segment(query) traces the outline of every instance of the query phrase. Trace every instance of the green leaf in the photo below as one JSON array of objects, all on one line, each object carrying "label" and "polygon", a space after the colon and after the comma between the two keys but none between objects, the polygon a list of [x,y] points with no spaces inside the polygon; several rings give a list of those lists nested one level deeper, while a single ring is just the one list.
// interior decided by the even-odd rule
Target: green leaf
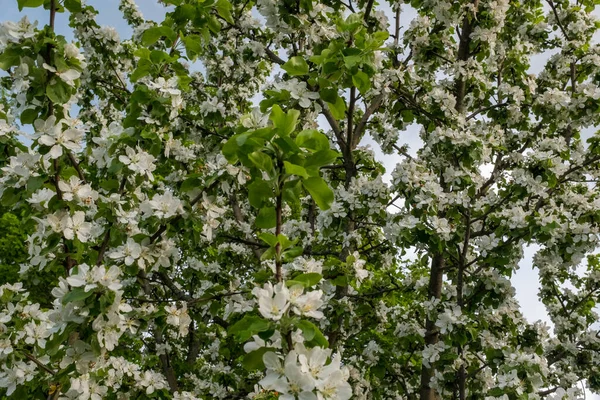
[{"label": "green leaf", "polygon": [[130,76],[130,81],[135,82],[141,78],[150,74],[152,70],[153,66],[151,62],[148,60],[143,60],[142,58],[138,64],[138,66]]},{"label": "green leaf", "polygon": [[0,53],[0,69],[7,70],[12,67],[21,64],[21,58],[22,50],[15,48],[8,48],[2,53]]},{"label": "green leaf", "polygon": [[54,333],[48,341],[47,341],[45,349],[48,354],[52,356],[56,354],[61,346],[63,341],[67,340],[72,330],[68,326],[65,330]]},{"label": "green leaf", "polygon": [[32,124],[38,117],[39,112],[37,108],[29,108],[24,110],[21,114],[20,119],[22,124]]},{"label": "green leaf", "polygon": [[147,29],[143,32],[141,39],[143,46],[150,46],[154,44],[162,37],[166,37],[172,41],[176,39],[177,35],[170,27],[164,26],[158,26]]},{"label": "green leaf", "polygon": [[278,241],[277,237],[273,234],[266,232],[264,232],[257,236],[270,246],[273,247],[277,246]]},{"label": "green leaf", "polygon": [[168,61],[173,61],[169,55],[169,54],[164,51],[160,50],[152,50],[150,53],[150,59],[153,63],[158,64]]},{"label": "green leaf", "polygon": [[407,123],[412,123],[415,119],[415,117],[412,111],[413,110],[404,110],[400,112],[402,119],[402,120]]},{"label": "green leaf", "polygon": [[268,229],[272,228],[276,226],[276,211],[274,207],[265,207],[260,209],[259,213],[255,220],[255,225],[259,228],[264,229]]},{"label": "green leaf", "polygon": [[215,8],[217,12],[224,20],[233,25],[235,24],[231,13],[232,7],[231,3],[229,1],[225,0],[218,0],[215,6]]},{"label": "green leaf", "polygon": [[69,11],[73,13],[76,12],[80,12],[82,9],[81,0],[65,0],[64,3],[65,8]]},{"label": "green leaf", "polygon": [[270,117],[271,120],[281,136],[288,136],[295,130],[300,113],[298,110],[292,109],[285,113],[282,110],[278,105],[274,105],[271,112]]},{"label": "green leaf", "polygon": [[72,302],[75,302],[84,300],[93,295],[95,292],[91,290],[87,292],[82,288],[74,288],[74,289],[65,295],[62,300],[62,303],[65,304]]},{"label": "green leaf", "polygon": [[265,250],[261,256],[261,261],[263,261],[275,258],[276,254],[276,250],[274,247],[270,247],[266,251]]},{"label": "green leaf", "polygon": [[361,71],[357,71],[352,77],[352,81],[354,85],[358,88],[359,92],[364,95],[370,88],[371,87],[371,83],[368,75],[365,73]]},{"label": "green leaf", "polygon": [[454,333],[454,340],[460,344],[462,346],[464,346],[469,340],[467,337],[465,332],[461,331]]},{"label": "green leaf", "polygon": [[278,236],[277,234],[277,239],[281,246],[281,250],[284,250],[291,247],[292,246],[298,241],[298,239],[292,240],[294,241],[290,240],[287,236],[283,234],[279,234]]},{"label": "green leaf", "polygon": [[251,205],[256,208],[260,208],[264,205],[267,200],[273,196],[273,191],[271,186],[266,181],[259,179],[255,179],[248,187],[248,198]]},{"label": "green leaf", "polygon": [[288,280],[286,283],[287,287],[292,286],[295,284],[300,284],[306,288],[311,287],[319,283],[322,279],[322,275],[317,273],[303,273],[293,278],[293,280]]},{"label": "green leaf", "polygon": [[317,204],[321,209],[325,210],[329,209],[334,200],[334,196],[333,192],[326,183],[321,177],[313,177],[308,179],[303,180],[302,185],[303,183],[304,188],[308,191]]},{"label": "green leaf", "polygon": [[41,177],[31,177],[27,182],[27,190],[31,192],[33,192],[41,188],[45,182],[45,178]]},{"label": "green leaf", "polygon": [[250,315],[246,314],[242,319],[236,322],[236,323],[229,327],[228,331],[229,335],[235,336],[240,342],[245,342],[250,339],[253,335],[270,329],[271,325],[270,321],[264,319],[260,317],[254,315]]},{"label": "green leaf", "polygon": [[304,248],[300,246],[290,248],[282,253],[282,256],[285,262],[290,262],[304,253]]},{"label": "green leaf", "polygon": [[494,388],[490,390],[487,393],[488,396],[499,397],[504,395],[505,393],[504,389],[500,388]]},{"label": "green leaf", "polygon": [[340,120],[344,119],[346,110],[347,109],[346,105],[345,100],[340,97],[339,96],[335,104],[329,103],[327,103],[333,115],[336,119]]},{"label": "green leaf", "polygon": [[248,158],[257,168],[270,174],[273,172],[273,163],[271,157],[261,151],[256,151],[248,154]]},{"label": "green leaf", "polygon": [[324,348],[328,348],[329,344],[327,340],[320,330],[316,325],[311,322],[307,320],[299,320],[296,324],[297,327],[302,330],[306,342],[309,347],[313,347],[318,346]]},{"label": "green leaf", "polygon": [[265,367],[263,359],[263,355],[267,352],[275,350],[272,348],[267,347],[263,347],[246,354],[243,359],[242,362],[243,367],[248,371],[263,370]]},{"label": "green leaf", "polygon": [[373,37],[376,48],[377,48],[385,43],[384,42],[388,39],[390,35],[388,31],[380,31],[373,33],[372,37]]},{"label": "green leaf", "polygon": [[329,103],[335,103],[337,98],[339,97],[337,90],[333,88],[324,88],[319,91],[319,94],[322,100]]},{"label": "green leaf", "polygon": [[201,179],[197,176],[192,176],[187,179],[183,181],[179,189],[180,192],[183,193],[188,192],[200,187],[201,183]]},{"label": "green leaf", "polygon": [[234,136],[235,142],[239,148],[238,150],[238,155],[246,155],[264,147],[265,140],[260,137],[255,135],[254,132],[245,132],[245,133]]},{"label": "green leaf", "polygon": [[309,67],[303,57],[298,56],[294,56],[288,60],[285,64],[283,64],[281,68],[287,72],[291,76],[299,76],[308,74],[309,71]]},{"label": "green leaf", "polygon": [[109,180],[102,180],[99,184],[99,186],[105,190],[109,191],[113,191],[118,189],[120,185],[118,180],[116,179],[111,179]]},{"label": "green leaf", "polygon": [[[283,200],[287,203],[291,205],[300,205],[300,199],[302,196],[302,190],[301,179],[291,179],[286,181],[283,188]],[[310,175],[310,171],[308,171]],[[318,170],[317,173],[318,176]]]},{"label": "green leaf", "polygon": [[309,176],[307,172],[306,169],[301,166],[294,164],[291,163],[287,161],[284,161],[284,165],[286,173],[290,175],[295,175],[300,176],[306,179],[306,178],[310,177]]},{"label": "green leaf", "polygon": [[378,378],[381,379],[382,379],[385,377],[386,369],[384,366],[380,365],[376,366],[374,366],[370,369],[373,375]]},{"label": "green leaf", "polygon": [[294,142],[300,147],[305,148],[316,151],[322,150],[326,150],[330,149],[330,144],[329,140],[326,135],[316,130],[312,129],[307,129],[309,130],[304,130],[299,133]]},{"label": "green leaf", "polygon": [[14,188],[10,188],[9,186],[2,194],[2,199],[0,204],[5,207],[7,207],[11,206],[17,202],[20,198],[20,191],[19,191]]},{"label": "green leaf", "polygon": [[71,96],[70,91],[70,87],[66,83],[61,80],[56,79],[53,84],[46,87],[46,94],[51,101],[56,104],[64,104],[69,100]]},{"label": "green leaf", "polygon": [[324,89],[320,91],[321,98],[327,103],[328,107],[333,115],[336,119],[340,120],[345,118],[346,104],[343,98],[338,95],[337,90],[333,89]]},{"label": "green leaf", "polygon": [[351,69],[361,62],[363,58],[359,55],[348,55],[350,56],[345,56],[343,57],[344,61],[344,63],[347,69]]},{"label": "green leaf", "polygon": [[333,285],[338,286],[347,286],[348,284],[348,280],[346,276],[344,275],[340,275],[330,280]]},{"label": "green leaf", "polygon": [[339,156],[339,153],[333,150],[328,149],[328,150],[319,151],[306,158],[304,166],[307,170],[310,168],[319,168],[323,166],[332,164]]},{"label": "green leaf", "polygon": [[210,31],[215,34],[220,32],[222,27],[220,22],[216,16],[211,14],[208,18],[207,24]]},{"label": "green leaf", "polygon": [[237,151],[238,153],[239,146],[237,142],[237,135],[233,135],[223,146],[222,149],[222,153],[227,160],[232,164],[238,162],[238,156]]},{"label": "green leaf", "polygon": [[20,10],[21,12],[23,8],[28,7],[38,7],[44,4],[44,0],[17,0],[19,12]]},{"label": "green leaf", "polygon": [[201,37],[198,35],[189,35],[182,38],[182,43],[183,41],[186,51],[187,58],[191,60],[195,60],[202,50]]},{"label": "green leaf", "polygon": [[344,63],[348,70],[352,69],[358,64],[362,62],[364,56],[362,50],[354,47],[349,47],[342,51],[343,55]]}]

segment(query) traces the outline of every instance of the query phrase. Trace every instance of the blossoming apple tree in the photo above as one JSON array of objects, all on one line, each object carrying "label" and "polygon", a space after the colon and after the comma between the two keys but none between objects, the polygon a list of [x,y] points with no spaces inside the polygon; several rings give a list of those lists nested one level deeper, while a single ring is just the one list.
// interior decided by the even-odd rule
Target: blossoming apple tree
[{"label": "blossoming apple tree", "polygon": [[[18,282],[0,285],[0,386],[4,397],[20,399],[357,399],[572,399],[582,393],[582,384],[600,392],[600,340],[595,309],[600,297],[600,259],[596,250],[600,228],[600,135],[589,134],[600,121],[600,48],[592,39],[598,28],[592,0],[505,0],[378,2],[371,0],[165,0],[165,21],[146,21],[132,0],[121,0],[120,10],[133,31],[131,39],[120,38],[114,29],[97,25],[95,8],[78,0],[17,0],[19,8],[44,7],[49,20],[4,22],[0,27],[1,98],[0,103],[0,201],[30,228]],[[523,319],[510,280],[523,256],[524,246],[540,248],[533,261],[540,278],[540,295],[554,327]],[[387,184],[380,155],[363,146],[365,137],[373,138],[384,152],[401,157]],[[73,41],[55,32],[56,13],[68,13]],[[419,131],[419,148],[406,146],[410,134]],[[543,55],[550,56],[539,74],[530,73]]]}]

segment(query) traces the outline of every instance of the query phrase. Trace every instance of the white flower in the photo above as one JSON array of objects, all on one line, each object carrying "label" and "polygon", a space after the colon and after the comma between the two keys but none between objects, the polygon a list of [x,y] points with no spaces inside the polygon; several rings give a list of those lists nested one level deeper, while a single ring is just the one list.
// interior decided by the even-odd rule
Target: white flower
[{"label": "white flower", "polygon": [[51,147],[49,154],[49,158],[54,159],[59,158],[63,153],[63,147],[74,152],[81,150],[81,142],[83,138],[83,131],[77,128],[71,127],[63,131],[63,125],[69,125],[69,122],[64,119],[55,124],[56,118],[55,116],[50,116],[46,121],[39,119],[34,122],[34,126],[37,132],[42,133],[38,140],[40,144]]},{"label": "white flower", "polygon": [[285,81],[281,81],[274,85],[274,89],[279,91],[284,90],[290,92],[290,96],[294,99],[298,100],[299,105],[304,108],[309,108],[313,104],[313,100],[319,99],[319,94],[316,92],[312,92],[308,90],[306,82],[300,81],[295,78]]},{"label": "white flower", "polygon": [[259,107],[255,107],[257,108],[253,108],[252,112],[244,115],[240,120],[241,124],[245,127],[251,129],[258,129],[263,128],[267,125],[268,121],[268,115],[261,112]]},{"label": "white flower", "polygon": [[257,350],[263,347],[277,348],[281,348],[281,335],[279,331],[275,331],[273,335],[270,337],[268,342],[262,339],[257,335],[253,335],[253,341],[247,342],[244,346],[244,351],[247,353]]},{"label": "white flower", "polygon": [[152,173],[156,168],[155,161],[155,157],[146,152],[142,150],[138,147],[137,152],[130,147],[126,147],[126,155],[119,156],[119,161],[128,166],[129,169],[141,175],[146,175],[151,181],[155,179],[154,178]]},{"label": "white flower", "polygon": [[117,121],[112,121],[107,128],[103,126],[99,136],[93,136],[92,141],[98,146],[93,146],[92,149],[91,160],[94,161],[99,168],[103,168],[110,164],[112,160],[112,157],[108,150],[119,135],[120,136],[125,130]]},{"label": "white flower", "polygon": [[69,58],[78,58],[80,55],[79,49],[74,45],[71,43],[67,43],[64,47],[65,56]]},{"label": "white flower", "polygon": [[[178,81],[178,77],[173,77],[167,80],[160,76],[155,82],[148,82],[148,87],[153,89],[157,89],[163,94],[168,95],[171,99],[171,105],[175,110],[180,108],[183,104],[182,96],[181,95],[181,91],[177,89]],[[177,114],[171,114],[173,116]]]},{"label": "white flower", "polygon": [[272,387],[285,373],[282,361],[276,353],[272,352],[266,352],[263,356],[263,361],[267,369],[267,373],[265,377],[258,383],[263,387],[268,390],[277,390]]},{"label": "white flower", "polygon": [[298,297],[295,301],[293,311],[297,314],[317,319],[321,319],[324,315],[323,312],[317,310],[324,304],[322,298],[323,292],[320,290],[314,290]]},{"label": "white flower", "polygon": [[92,273],[91,273],[93,281],[98,283],[103,286],[113,291],[121,289],[122,285],[118,279],[122,271],[116,266],[111,266],[108,270],[103,266],[97,266],[93,268]]},{"label": "white flower", "polygon": [[88,292],[98,286],[90,272],[88,265],[84,263],[77,265],[77,274],[70,276],[66,278],[66,282],[73,287],[80,287],[84,286],[84,291]]},{"label": "white flower", "polygon": [[76,199],[80,205],[90,205],[94,203],[98,198],[98,193],[92,189],[89,184],[85,184],[76,176],[71,176],[68,182],[63,180],[59,181],[59,189],[61,190],[62,194],[64,200],[69,201]]},{"label": "white flower", "polygon": [[16,92],[20,92],[25,91],[29,88],[30,84],[29,80],[27,79],[29,75],[29,66],[25,63],[21,63],[18,67],[14,69],[12,76],[13,80],[13,88]]},{"label": "white flower", "polygon": [[27,201],[32,204],[36,205],[40,205],[44,207],[44,208],[48,208],[48,202],[54,197],[56,193],[52,190],[48,188],[43,188],[34,192],[31,197]]},{"label": "white flower", "polygon": [[369,271],[364,268],[365,263],[366,265],[366,260],[360,259],[360,256],[358,252],[354,252],[353,255],[355,262],[354,260],[353,266],[357,280],[357,285],[359,288],[364,279],[368,278],[370,275]]},{"label": "white flower", "polygon": [[32,25],[29,21],[27,16],[25,16],[17,23],[10,21],[6,21],[0,24],[0,48],[4,47],[8,43],[17,43],[23,39],[32,38],[35,34],[35,29],[37,25],[37,20]]},{"label": "white flower", "polygon": [[188,313],[187,307],[187,303],[184,302],[181,308],[179,308],[175,305],[165,306],[164,309],[167,313],[167,323],[178,328],[180,336],[186,336],[188,332],[190,323],[192,322],[191,318]]},{"label": "white flower", "polygon": [[288,290],[282,282],[274,286],[270,283],[266,283],[263,287],[263,289],[257,288],[253,289],[253,294],[257,297],[259,306],[259,312],[266,318],[275,320],[279,320],[287,310],[290,305],[289,301],[290,295]]},{"label": "white flower", "polygon": [[142,379],[139,383],[140,387],[145,389],[146,394],[150,394],[154,393],[154,391],[163,389],[167,387],[164,379],[161,375],[156,373],[152,371],[145,371],[143,375]]},{"label": "white flower", "polygon": [[440,328],[440,333],[445,334],[453,331],[453,325],[459,323],[462,312],[459,306],[454,306],[451,308],[446,309],[443,313],[439,315],[435,325]]},{"label": "white flower", "polygon": [[316,400],[316,395],[312,392],[315,387],[315,381],[310,375],[303,372],[297,362],[297,356],[295,351],[290,351],[286,357],[284,369],[287,380],[287,386],[281,385],[279,389],[287,389],[285,390],[279,390],[283,393],[279,398],[282,400],[295,400],[297,395],[298,400]]},{"label": "white flower", "polygon": [[37,367],[32,363],[28,364],[22,361],[19,361],[14,363],[10,369],[4,369],[0,374],[0,387],[7,388],[6,395],[9,396],[15,391],[17,386],[32,380],[36,375],[35,371]]},{"label": "white flower", "polygon": [[27,336],[24,342],[32,345],[36,343],[41,348],[45,348],[46,343],[46,339],[52,334],[47,328],[47,324],[43,322],[37,324],[32,321],[25,325],[24,329]]},{"label": "white flower", "polygon": [[219,218],[226,213],[225,209],[217,205],[215,199],[204,192],[202,195],[203,199],[201,205],[204,210],[204,214],[205,222],[203,226],[203,233],[209,241],[212,240],[213,230],[217,228],[220,224]]},{"label": "white flower", "polygon": [[4,358],[6,356],[12,353],[14,349],[13,349],[11,341],[8,339],[4,339],[0,340],[0,358]]},{"label": "white flower", "polygon": [[61,222],[61,226],[63,230],[64,237],[69,240],[73,240],[75,237],[82,242],[87,242],[91,236],[91,232],[92,224],[88,222],[85,222],[85,213],[82,211],[76,211],[73,216],[65,215]]},{"label": "white flower", "polygon": [[317,396],[318,400],[349,400],[352,396],[352,389],[350,385],[347,381],[347,378],[341,370],[336,370],[324,379],[317,382]]},{"label": "white flower", "polygon": [[81,73],[74,69],[68,69],[64,71],[59,72],[53,67],[43,62],[43,68],[53,73],[70,86],[75,86],[75,80],[80,79]]},{"label": "white flower", "polygon": [[182,201],[173,195],[172,191],[167,191],[163,194],[155,194],[151,200],[143,204],[142,208],[145,214],[151,214],[151,215],[161,219],[168,219],[178,214],[182,214],[184,213]]},{"label": "white flower", "polygon": [[435,232],[445,241],[450,240],[452,232],[452,229],[447,219],[443,218],[439,218],[436,216],[430,216],[430,222],[432,227]]},{"label": "white flower", "polygon": [[303,400],[315,400],[316,397],[312,391],[315,387],[315,380],[308,374],[303,371],[297,361],[298,357],[296,351],[292,350],[286,355],[285,362],[283,366],[279,356],[272,352],[268,352],[263,355],[263,361],[267,369],[267,375],[259,383],[265,390],[274,390],[280,392],[280,399],[285,400],[295,400],[297,398]]},{"label": "white flower", "polygon": [[324,367],[328,359],[331,355],[331,349],[324,349],[320,347],[314,347],[310,349],[306,349],[303,345],[296,345],[299,354],[298,358],[303,372],[311,375],[316,380],[327,376],[327,371]]},{"label": "white flower", "polygon": [[141,245],[136,242],[133,238],[128,238],[126,243],[124,245],[120,246],[113,251],[107,254],[108,257],[114,259],[123,259],[126,266],[128,266],[134,263],[141,256],[142,250]]}]

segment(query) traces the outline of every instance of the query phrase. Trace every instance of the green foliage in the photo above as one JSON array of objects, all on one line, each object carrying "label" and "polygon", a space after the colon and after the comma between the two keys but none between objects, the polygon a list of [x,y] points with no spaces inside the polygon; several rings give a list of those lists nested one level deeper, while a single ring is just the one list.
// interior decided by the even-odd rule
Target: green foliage
[{"label": "green foliage", "polygon": [[300,329],[301,329],[309,347],[318,346],[324,348],[328,348],[329,344],[327,340],[320,330],[316,325],[309,321],[302,319],[304,320],[299,320],[294,324]]},{"label": "green foliage", "polygon": [[[314,199],[318,206],[324,210],[330,207],[334,199],[333,192],[320,176],[319,168],[336,159],[338,154],[330,148],[327,136],[316,130],[304,130],[294,135],[300,114],[298,110],[291,109],[285,112],[277,105],[273,105],[270,116],[273,126],[253,131],[248,131],[235,135],[226,142],[221,150],[230,163],[240,162],[252,171],[252,181],[248,187],[250,203],[260,210],[256,223],[259,228],[273,227],[275,215],[272,207],[263,208],[263,204],[271,204],[274,198],[286,194],[286,200],[292,201],[296,197],[296,188],[301,184]],[[271,179],[264,181],[263,172]]]},{"label": "green foliage", "polygon": [[6,283],[16,283],[19,279],[19,264],[25,262],[28,254],[26,245],[27,233],[23,228],[22,224],[18,217],[12,213],[6,212],[0,218],[0,276],[1,284]]},{"label": "green foliage", "polygon": [[17,0],[18,2],[19,11],[21,11],[26,7],[30,7],[34,8],[43,5],[45,0]]},{"label": "green foliage", "polygon": [[297,275],[291,279],[286,281],[286,285],[290,287],[294,285],[298,285],[298,284],[307,288],[317,285],[322,279],[322,275],[318,273],[304,273]]},{"label": "green foliage", "polygon": [[236,322],[236,323],[229,327],[228,331],[229,335],[233,335],[242,343],[246,342],[254,335],[264,332],[269,331],[272,327],[272,323],[265,319],[254,315],[246,314],[242,319]]},{"label": "green foliage", "polygon": [[282,69],[286,71],[290,76],[294,76],[307,75],[309,71],[309,67],[303,57],[298,56],[294,56],[289,59],[286,63],[282,65]]}]

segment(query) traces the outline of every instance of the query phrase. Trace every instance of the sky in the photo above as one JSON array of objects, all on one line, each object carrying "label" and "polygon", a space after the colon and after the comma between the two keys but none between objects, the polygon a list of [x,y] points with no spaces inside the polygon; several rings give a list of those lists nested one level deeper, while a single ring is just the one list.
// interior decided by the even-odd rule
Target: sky
[{"label": "sky", "polygon": [[[539,286],[538,272],[532,268],[532,260],[537,248],[533,245],[525,249],[524,256],[520,263],[520,268],[513,277],[511,281],[516,290],[516,296],[521,306],[521,311],[530,322],[541,320],[552,326],[544,306],[537,297]],[[123,18],[118,8],[119,0],[87,0],[87,4],[94,6],[99,12],[97,19],[98,24],[112,26],[117,30],[122,38],[130,37],[132,31]],[[0,22],[20,20],[26,14],[31,21],[38,20],[40,26],[47,23],[49,12],[40,8],[27,8],[19,12],[16,0],[0,0]],[[155,0],[136,0],[144,18],[162,22],[166,9]],[[383,162],[388,172],[384,180],[389,181],[389,175],[401,158],[396,155],[387,155],[382,153],[379,147],[371,138],[366,137],[361,144],[371,146],[377,154],[377,158]],[[422,144],[418,135],[418,127],[412,126],[401,134],[401,142],[409,144],[410,151],[414,154]],[[57,14],[55,25],[57,33],[65,35],[68,40],[74,38],[68,25],[68,19],[67,14]],[[412,20],[416,14],[410,6],[404,6],[401,16],[401,25],[408,26],[406,22]],[[540,55],[535,58],[531,70],[532,74],[540,71],[549,55]],[[588,392],[586,398],[590,400],[600,400],[600,395],[594,395]],[[391,21],[394,15],[386,4],[383,8],[387,11],[388,17]],[[328,126],[323,121],[322,126]]]}]

